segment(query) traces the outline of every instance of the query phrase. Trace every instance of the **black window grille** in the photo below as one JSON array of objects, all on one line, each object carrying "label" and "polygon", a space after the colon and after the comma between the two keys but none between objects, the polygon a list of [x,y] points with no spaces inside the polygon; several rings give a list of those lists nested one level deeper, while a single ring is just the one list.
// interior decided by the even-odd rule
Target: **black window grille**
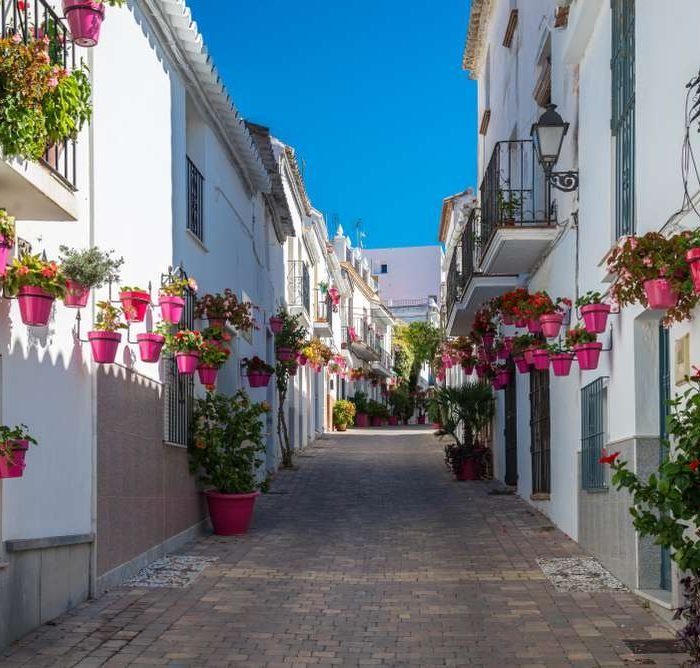
[{"label": "black window grille", "polygon": [[605,378],[600,378],[581,389],[581,399],[582,479],[582,488],[587,490],[602,489],[607,488],[605,465],[598,463],[605,445],[606,433],[606,399]]},{"label": "black window grille", "polygon": [[305,262],[297,260],[289,260],[288,283],[288,301],[290,306],[299,307],[303,307],[307,314],[310,314],[310,275],[309,270]]},{"label": "black window grille", "polygon": [[615,148],[615,227],[617,237],[634,234],[636,226],[635,221],[635,46],[635,0],[611,0],[612,8],[612,57],[611,61],[612,77],[612,104],[611,127]]},{"label": "black window grille", "polygon": [[549,494],[551,490],[550,424],[549,370],[539,371],[533,370],[530,375],[530,412],[532,477],[532,494]]},{"label": "black window grille", "polygon": [[204,242],[204,177],[189,157],[187,157],[188,188],[187,189],[187,229],[201,241]]},{"label": "black window grille", "polygon": [[516,486],[518,481],[517,462],[517,404],[516,375],[511,369],[510,379],[509,383],[505,390],[505,449],[506,453],[505,462],[505,481],[507,485]]},{"label": "black window grille", "polygon": [[[194,376],[179,374],[174,356],[166,356],[163,360],[165,371],[165,400],[164,423],[164,440],[169,443],[182,446],[187,446],[189,440],[194,402]],[[179,329],[192,329],[194,325],[195,294],[188,289],[185,294],[186,303],[183,315],[179,325]]]}]

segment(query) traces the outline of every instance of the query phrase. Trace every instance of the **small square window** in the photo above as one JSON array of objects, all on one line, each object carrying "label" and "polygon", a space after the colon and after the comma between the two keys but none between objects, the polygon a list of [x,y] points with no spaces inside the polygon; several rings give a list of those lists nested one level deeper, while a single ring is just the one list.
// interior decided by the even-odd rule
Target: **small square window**
[{"label": "small square window", "polygon": [[387,274],[388,272],[388,265],[386,264],[381,264],[380,269],[380,274]]}]

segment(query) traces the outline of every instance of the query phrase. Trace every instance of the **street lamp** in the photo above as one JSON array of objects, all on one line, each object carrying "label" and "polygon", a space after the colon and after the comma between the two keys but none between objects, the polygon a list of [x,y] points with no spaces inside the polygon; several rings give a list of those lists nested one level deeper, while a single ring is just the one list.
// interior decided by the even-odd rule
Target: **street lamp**
[{"label": "street lamp", "polygon": [[564,192],[571,192],[577,189],[579,184],[579,178],[578,171],[555,172],[553,169],[559,158],[564,137],[568,131],[569,123],[565,123],[556,110],[556,105],[550,104],[537,122],[532,125],[531,133],[538,161],[542,165],[547,179],[552,186]]}]

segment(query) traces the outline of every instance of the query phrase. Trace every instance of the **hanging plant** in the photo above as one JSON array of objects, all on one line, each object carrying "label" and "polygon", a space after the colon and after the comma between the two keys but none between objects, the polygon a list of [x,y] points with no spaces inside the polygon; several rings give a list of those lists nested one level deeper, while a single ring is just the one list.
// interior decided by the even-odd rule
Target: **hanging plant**
[{"label": "hanging plant", "polygon": [[218,371],[228,360],[230,355],[230,351],[226,345],[219,341],[205,338],[199,350],[199,363],[197,369],[200,381],[208,390],[212,391],[215,387]]},{"label": "hanging plant", "polygon": [[270,378],[275,372],[275,368],[257,356],[243,360],[245,364],[246,374],[250,387],[255,388],[266,387],[269,383]]},{"label": "hanging plant", "polygon": [[253,313],[257,308],[252,302],[240,302],[232,290],[226,288],[223,293],[204,294],[195,304],[195,317],[201,319],[208,319],[210,325],[223,326],[227,323],[239,331],[249,331],[258,327]]},{"label": "hanging plant", "polygon": [[47,326],[55,298],[61,298],[65,292],[65,278],[56,262],[43,260],[39,255],[25,255],[20,258],[16,258],[12,264],[7,270],[4,280],[5,291],[11,296],[16,296],[19,302],[21,318],[24,324],[34,326]]},{"label": "hanging plant", "polygon": [[0,479],[5,478],[15,478],[22,477],[25,466],[25,457],[30,444],[36,445],[37,441],[29,434],[27,426],[23,424],[15,427],[8,427],[4,425],[0,425]]},{"label": "hanging plant", "polygon": [[591,333],[602,333],[606,330],[608,316],[611,310],[610,304],[604,303],[602,295],[598,292],[594,291],[590,291],[576,299],[576,305],[580,310],[586,330]]},{"label": "hanging plant", "polygon": [[60,254],[61,269],[66,281],[66,292],[64,296],[64,305],[71,308],[82,308],[86,306],[90,289],[99,288],[110,282],[115,282],[119,280],[119,271],[124,261],[122,257],[117,258],[113,257],[114,251],[103,251],[97,247],[77,250],[61,244],[59,248]]},{"label": "hanging plant", "polygon": [[192,278],[186,278],[182,276],[168,275],[159,290],[159,305],[161,309],[161,315],[164,321],[173,324],[178,324],[181,320],[185,305],[185,295],[188,290],[195,294],[198,288],[196,281]]},{"label": "hanging plant", "polygon": [[199,364],[200,351],[204,342],[202,334],[200,331],[184,329],[167,335],[165,343],[165,350],[169,353],[175,355],[178,371],[184,375],[190,375],[194,374]]},{"label": "hanging plant", "polygon": [[91,345],[94,362],[101,364],[114,364],[122,336],[118,330],[128,328],[121,320],[123,312],[121,308],[115,306],[107,301],[101,301],[96,304],[98,311],[93,330],[88,333],[88,339]]}]

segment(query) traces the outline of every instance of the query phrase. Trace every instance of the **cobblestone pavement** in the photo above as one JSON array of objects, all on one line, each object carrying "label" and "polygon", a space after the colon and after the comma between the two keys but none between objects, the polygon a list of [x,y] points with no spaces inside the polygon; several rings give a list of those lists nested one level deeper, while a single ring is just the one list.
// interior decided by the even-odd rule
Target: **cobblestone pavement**
[{"label": "cobblestone pavement", "polygon": [[322,439],[298,458],[298,470],[280,473],[271,493],[259,500],[254,527],[248,536],[229,539],[209,537],[185,549],[182,553],[219,558],[187,589],[120,588],[83,605],[13,645],[0,662],[4,666],[113,666],[142,665],[292,668],[336,666],[568,666],[681,665],[683,654],[633,656],[622,639],[669,638],[671,633],[629,592],[557,593],[538,568],[536,558],[578,556],[580,549],[523,501],[511,496],[488,495],[492,482],[456,483],[444,469],[440,445],[428,431],[418,428],[350,432]]}]

